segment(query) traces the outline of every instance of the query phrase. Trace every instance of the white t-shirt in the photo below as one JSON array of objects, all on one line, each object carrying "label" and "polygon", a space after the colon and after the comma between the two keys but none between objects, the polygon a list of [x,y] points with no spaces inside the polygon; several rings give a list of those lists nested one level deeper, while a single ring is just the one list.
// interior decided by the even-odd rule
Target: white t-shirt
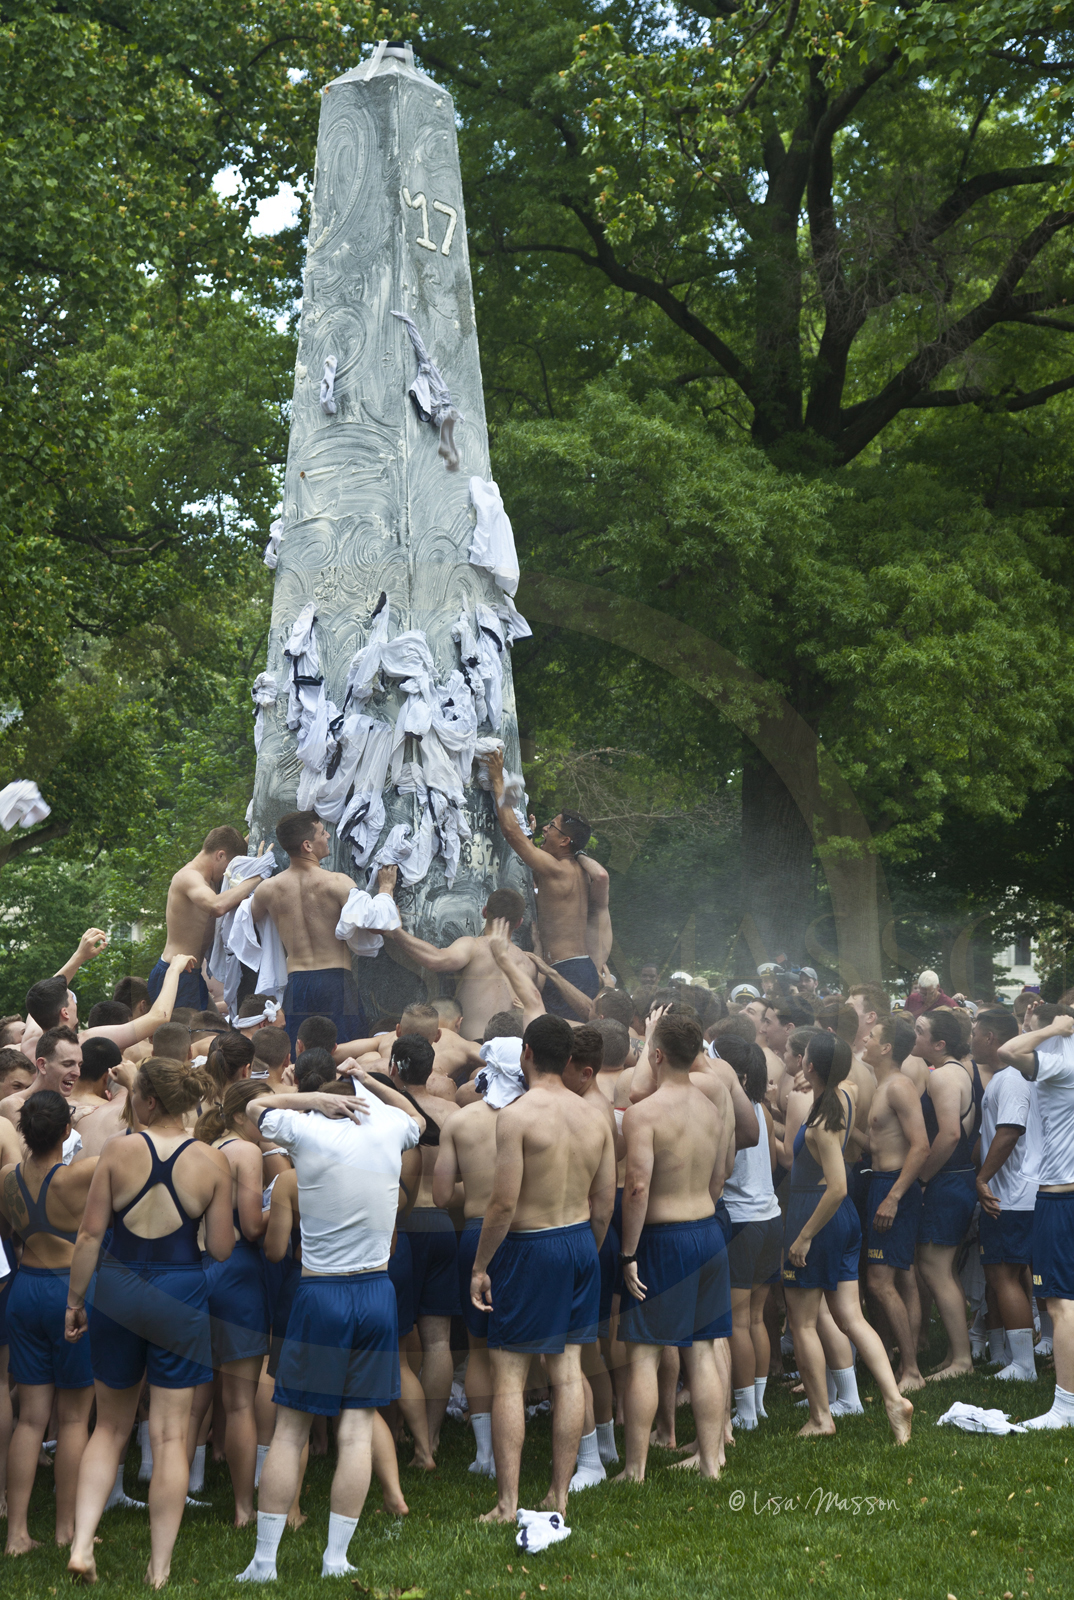
[{"label": "white t-shirt", "polygon": [[1074,1037],[1055,1036],[1045,1041],[1036,1051],[1038,1100],[1042,1130],[1042,1149],[1038,1179],[1040,1186],[1074,1183]]},{"label": "white t-shirt", "polygon": [[386,1266],[397,1213],[402,1151],[418,1145],[419,1126],[407,1114],[370,1096],[370,1108],[358,1124],[346,1118],[328,1118],[320,1114],[271,1109],[261,1115],[261,1133],[287,1151],[293,1162],[297,1179],[303,1266],[315,1274],[341,1274]]},{"label": "white t-shirt", "polygon": [[989,1188],[999,1202],[1001,1211],[1032,1211],[1035,1203],[1042,1143],[1042,1133],[1036,1085],[1025,1079],[1016,1067],[1008,1066],[993,1074],[984,1092],[981,1129],[981,1157],[985,1159],[998,1127],[1017,1126],[1025,1129],[1004,1165],[989,1180]]},{"label": "white t-shirt", "polygon": [[737,1151],[732,1172],[725,1182],[723,1194],[732,1223],[769,1220],[780,1214],[780,1205],[774,1194],[767,1124],[762,1107],[758,1105],[755,1109],[759,1128],[758,1144]]}]

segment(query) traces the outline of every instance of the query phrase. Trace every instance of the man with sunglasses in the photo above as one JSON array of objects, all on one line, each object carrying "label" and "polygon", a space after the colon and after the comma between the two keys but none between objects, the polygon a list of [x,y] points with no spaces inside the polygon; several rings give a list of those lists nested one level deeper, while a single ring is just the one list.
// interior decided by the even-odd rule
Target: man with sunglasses
[{"label": "man with sunglasses", "polygon": [[[537,922],[543,956],[564,979],[592,999],[600,988],[599,971],[588,950],[587,933],[591,911],[607,905],[607,873],[598,863],[587,859],[584,867],[577,857],[590,838],[589,823],[577,813],[566,809],[544,826],[539,847],[526,836],[512,807],[505,799],[502,752],[488,757],[488,770],[501,829],[507,842],[533,874],[538,906]],[[581,1022],[589,1019],[577,1017],[560,992],[549,983],[543,995],[548,1012]]]}]

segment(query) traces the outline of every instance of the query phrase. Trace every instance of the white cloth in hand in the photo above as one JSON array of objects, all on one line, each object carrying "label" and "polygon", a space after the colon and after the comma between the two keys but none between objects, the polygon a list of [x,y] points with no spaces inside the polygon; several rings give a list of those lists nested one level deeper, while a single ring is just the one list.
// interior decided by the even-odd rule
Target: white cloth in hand
[{"label": "white cloth in hand", "polygon": [[526,1082],[521,1063],[522,1039],[515,1037],[498,1037],[481,1046],[480,1057],[485,1064],[475,1081],[475,1086],[490,1107],[498,1110],[510,1104],[526,1091]]},{"label": "white cloth in hand", "polygon": [[374,957],[383,945],[382,933],[374,930],[391,930],[401,927],[401,919],[394,900],[389,893],[381,893],[374,896],[356,886],[350,893],[341,913],[335,931],[336,938],[346,942],[355,955]]},{"label": "white cloth in hand", "polygon": [[43,799],[36,783],[29,780],[17,780],[5,786],[0,792],[0,824],[7,832],[19,826],[28,828],[45,819],[50,813],[51,809]]}]

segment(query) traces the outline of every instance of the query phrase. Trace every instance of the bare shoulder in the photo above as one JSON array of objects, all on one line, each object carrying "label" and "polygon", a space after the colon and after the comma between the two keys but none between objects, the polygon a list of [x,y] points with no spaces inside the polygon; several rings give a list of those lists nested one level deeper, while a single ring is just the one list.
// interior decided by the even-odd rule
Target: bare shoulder
[{"label": "bare shoulder", "polygon": [[15,1124],[25,1099],[25,1095],[19,1094],[6,1096],[0,1103],[0,1114],[13,1124]]}]

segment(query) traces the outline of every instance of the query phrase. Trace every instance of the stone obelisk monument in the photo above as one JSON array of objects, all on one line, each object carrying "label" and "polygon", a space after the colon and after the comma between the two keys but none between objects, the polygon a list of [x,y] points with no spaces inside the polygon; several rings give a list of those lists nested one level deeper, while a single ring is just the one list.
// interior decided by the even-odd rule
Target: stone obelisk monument
[{"label": "stone obelisk monument", "polygon": [[[499,834],[489,794],[476,784],[469,765],[445,831],[457,827],[455,857],[444,845],[444,797],[423,793],[423,780],[432,788],[430,738],[398,731],[400,711],[429,704],[451,718],[461,702],[442,692],[464,665],[457,636],[460,616],[502,667],[502,715],[497,723],[477,691],[477,735],[502,739],[507,770],[521,770],[509,651],[480,620],[504,615],[505,595],[490,571],[469,559],[475,531],[471,479],[490,480],[490,467],[453,102],[414,62],[408,46],[380,46],[370,59],[323,90],[281,524],[274,525],[276,572],[266,680],[279,691],[258,717],[260,742],[251,819],[251,848],[274,841],[274,823],[300,800],[326,814],[335,845],[328,864],[364,885],[370,865],[399,824],[409,824],[413,843],[435,841],[427,870],[396,893],[405,926],[436,945],[480,929],[483,900],[497,885],[510,884],[529,894],[526,874]],[[368,813],[366,861],[358,865],[340,803],[322,809],[308,762],[319,755],[316,709],[293,727],[297,698],[317,698],[319,677],[336,734],[349,711],[396,730],[390,772],[374,779],[385,809]],[[424,635],[434,671],[417,681],[381,671],[363,686],[353,682],[352,662],[387,623],[386,637]],[[418,981],[383,950],[375,961],[354,959],[355,976],[368,999],[385,1008]],[[296,660],[293,629],[310,614],[317,658]]]}]

